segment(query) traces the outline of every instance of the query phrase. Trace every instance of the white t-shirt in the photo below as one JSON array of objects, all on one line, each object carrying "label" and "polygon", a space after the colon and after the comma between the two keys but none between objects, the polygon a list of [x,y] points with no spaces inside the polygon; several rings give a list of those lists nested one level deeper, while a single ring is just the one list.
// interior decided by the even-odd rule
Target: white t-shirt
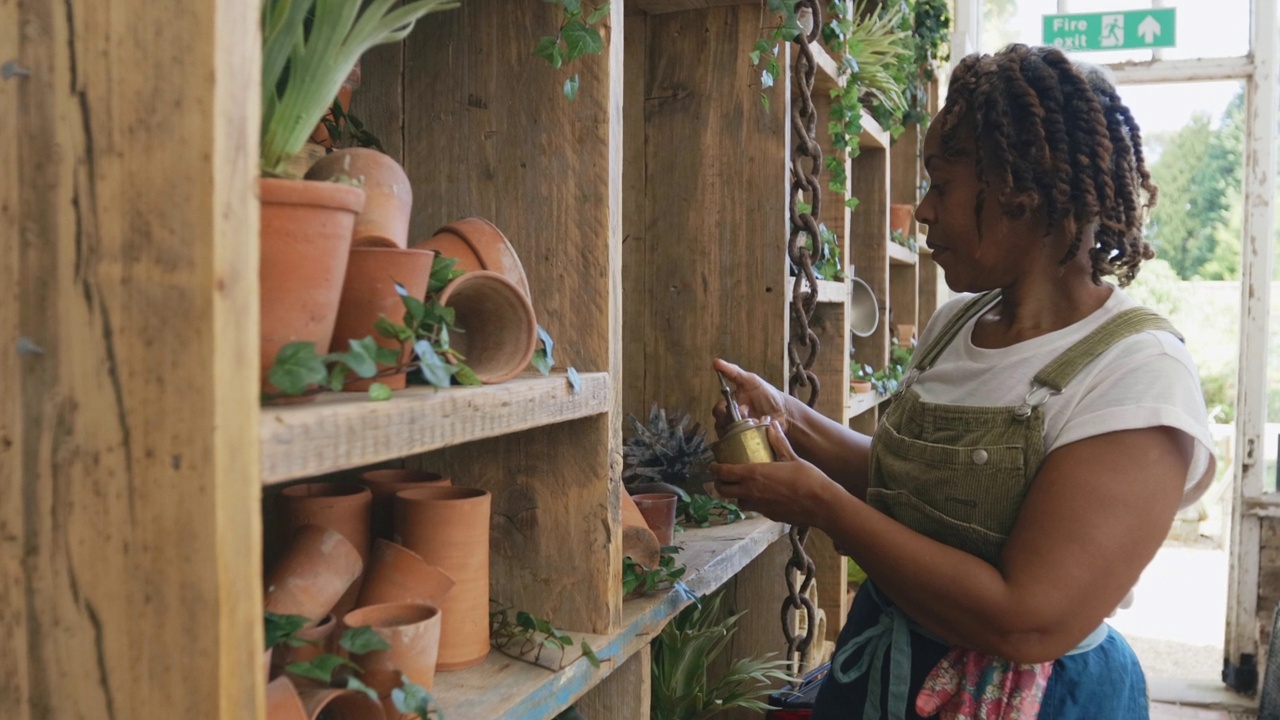
[{"label": "white t-shirt", "polygon": [[[1183,431],[1195,440],[1195,448],[1185,487],[1189,489],[1211,468],[1212,450],[1207,413],[1194,363],[1184,344],[1171,333],[1153,330],[1132,335],[1099,355],[1073,378],[1060,395],[1051,397],[1044,403],[1046,456],[1056,448],[1089,437],[1115,431],[1165,426]],[[1018,406],[1028,395],[1034,375],[1064,351],[1119,312],[1139,305],[1118,287],[1103,306],[1083,320],[1063,329],[1000,349],[977,348],[971,340],[976,318],[970,320],[927,372],[921,373],[913,386],[923,401],[968,406]],[[916,356],[972,296],[964,295],[951,300],[937,310],[920,339]]]}]

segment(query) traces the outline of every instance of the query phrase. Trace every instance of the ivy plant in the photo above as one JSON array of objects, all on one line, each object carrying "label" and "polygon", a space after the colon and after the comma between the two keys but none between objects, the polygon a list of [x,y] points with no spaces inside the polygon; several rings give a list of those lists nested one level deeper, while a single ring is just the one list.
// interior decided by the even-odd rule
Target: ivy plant
[{"label": "ivy plant", "polygon": [[772,15],[779,18],[779,25],[767,29],[767,33],[757,41],[750,55],[752,65],[760,71],[761,100],[766,110],[771,106],[768,95],[764,92],[774,86],[781,71],[780,54],[802,31],[793,0],[767,0],[766,5]]},{"label": "ivy plant", "polygon": [[[554,68],[559,69],[585,54],[598,55],[604,50],[604,39],[597,28],[611,11],[611,2],[592,6],[580,0],[543,0],[560,6],[562,10],[561,23],[555,36],[543,36],[538,41],[533,54],[544,59]],[[563,94],[570,102],[576,98],[580,82],[579,75],[575,73],[564,81]]]},{"label": "ivy plant", "polygon": [[624,556],[622,581],[624,596],[641,596],[660,588],[677,582],[686,574],[687,568],[683,565],[677,565],[674,556],[682,550],[676,546],[668,546],[661,548],[659,567],[651,569],[645,568],[629,556]]},{"label": "ivy plant", "polygon": [[688,500],[677,499],[677,513],[684,522],[704,528],[709,527],[713,522],[718,521],[728,524],[745,519],[745,514],[736,504],[706,495],[694,494],[689,496]]},{"label": "ivy plant", "polygon": [[[547,620],[536,617],[525,611],[515,611],[513,616],[511,609],[491,599],[490,624],[490,638],[491,646],[512,657],[540,664],[543,651],[548,649],[559,653],[556,669],[563,669],[566,650],[575,643],[573,638],[553,627]],[[589,644],[584,640],[578,645],[583,657],[594,667],[600,668],[601,661]]]},{"label": "ivy plant", "polygon": [[[537,326],[538,346],[535,350],[531,363],[543,377],[548,377],[556,364],[553,353],[554,352],[555,342],[548,332],[540,326]],[[567,381],[575,394],[581,391],[581,380],[579,372],[571,365],[566,372]]]}]

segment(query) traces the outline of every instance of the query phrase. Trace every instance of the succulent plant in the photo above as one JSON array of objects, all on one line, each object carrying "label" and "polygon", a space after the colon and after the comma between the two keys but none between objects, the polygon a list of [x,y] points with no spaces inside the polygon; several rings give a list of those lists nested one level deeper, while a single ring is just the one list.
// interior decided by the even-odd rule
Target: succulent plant
[{"label": "succulent plant", "polygon": [[623,454],[625,466],[621,476],[627,485],[649,482],[661,482],[698,489],[709,476],[706,469],[713,457],[706,439],[706,434],[698,422],[690,425],[691,417],[687,414],[669,418],[666,412],[655,403],[651,408],[647,424],[640,422],[634,415],[627,415],[634,432],[633,436],[624,443]]}]

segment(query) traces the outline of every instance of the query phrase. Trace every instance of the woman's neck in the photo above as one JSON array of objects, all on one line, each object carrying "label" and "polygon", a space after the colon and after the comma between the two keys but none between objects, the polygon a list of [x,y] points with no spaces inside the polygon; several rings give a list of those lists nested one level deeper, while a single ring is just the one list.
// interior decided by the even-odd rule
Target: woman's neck
[{"label": "woman's neck", "polygon": [[1002,289],[1000,301],[978,319],[971,339],[976,346],[989,349],[1003,348],[1062,329],[1082,320],[1103,306],[1111,296],[1114,289],[1108,284],[1095,284],[1090,273],[1081,271],[1071,262],[1068,266],[1055,268],[1044,277],[1026,277],[1011,286]]}]

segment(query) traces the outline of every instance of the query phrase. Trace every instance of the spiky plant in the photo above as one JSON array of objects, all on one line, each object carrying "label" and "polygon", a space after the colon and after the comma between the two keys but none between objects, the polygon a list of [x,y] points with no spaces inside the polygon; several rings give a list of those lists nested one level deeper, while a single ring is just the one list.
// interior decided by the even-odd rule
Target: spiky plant
[{"label": "spiky plant", "polygon": [[667,413],[655,403],[651,409],[646,425],[630,414],[628,419],[634,431],[633,436],[625,442],[623,452],[625,466],[622,475],[624,483],[664,482],[679,487],[698,489],[709,476],[706,469],[713,457],[706,440],[706,434],[698,422],[690,425],[691,419],[687,413],[669,419]]}]

